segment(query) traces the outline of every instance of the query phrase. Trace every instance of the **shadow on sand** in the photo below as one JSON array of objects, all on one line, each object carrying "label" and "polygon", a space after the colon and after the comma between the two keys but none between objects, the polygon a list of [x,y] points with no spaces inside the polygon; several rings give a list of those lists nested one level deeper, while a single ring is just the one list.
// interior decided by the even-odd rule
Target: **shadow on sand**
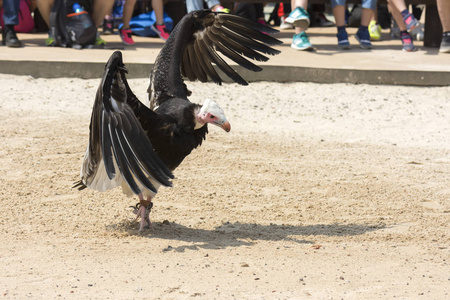
[{"label": "shadow on sand", "polygon": [[310,239],[316,236],[355,236],[385,228],[385,226],[380,224],[323,224],[299,226],[293,225],[275,225],[277,224],[264,225],[252,223],[224,223],[213,230],[209,230],[189,227],[176,223],[167,221],[161,222],[153,222],[153,229],[148,229],[141,233],[138,232],[138,224],[128,221],[124,221],[120,223],[107,226],[107,231],[124,231],[130,235],[141,236],[147,238],[155,238],[180,241],[189,242],[189,245],[173,248],[169,246],[168,250],[181,252],[187,249],[196,250],[200,248],[205,249],[219,249],[230,247],[250,246],[254,244],[258,241],[285,241],[306,244],[314,244],[315,242]]}]

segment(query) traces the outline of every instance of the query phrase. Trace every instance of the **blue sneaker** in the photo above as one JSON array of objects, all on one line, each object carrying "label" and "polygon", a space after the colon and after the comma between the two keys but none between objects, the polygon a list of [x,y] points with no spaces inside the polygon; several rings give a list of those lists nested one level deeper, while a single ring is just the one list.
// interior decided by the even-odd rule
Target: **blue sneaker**
[{"label": "blue sneaker", "polygon": [[286,24],[287,23],[293,24],[296,27],[298,27],[306,29],[309,27],[310,23],[310,19],[309,15],[307,11],[301,7],[296,7],[289,15],[285,20]]},{"label": "blue sneaker", "polygon": [[295,34],[293,37],[293,41],[292,42],[291,47],[297,50],[309,50],[313,49],[313,47],[311,43],[309,41],[308,35],[304,32],[300,32],[299,34]]},{"label": "blue sneaker", "polygon": [[359,29],[356,34],[355,37],[360,44],[360,47],[363,49],[371,49],[372,47],[372,45],[370,41],[370,35],[368,29],[364,30]]},{"label": "blue sneaker", "polygon": [[350,49],[350,44],[348,39],[348,35],[346,31],[345,30],[341,30],[337,32],[338,44],[338,48],[341,50],[346,50]]}]

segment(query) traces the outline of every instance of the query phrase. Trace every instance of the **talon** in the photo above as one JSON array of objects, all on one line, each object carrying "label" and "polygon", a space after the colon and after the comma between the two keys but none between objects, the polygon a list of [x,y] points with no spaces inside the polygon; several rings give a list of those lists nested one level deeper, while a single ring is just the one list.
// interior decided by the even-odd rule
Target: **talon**
[{"label": "talon", "polygon": [[[140,203],[137,203],[133,211],[136,215],[134,222],[141,218],[139,232],[142,232],[144,228],[148,228],[152,229],[153,227],[149,217],[149,215],[153,206],[153,204],[150,197],[148,197],[148,200],[140,200]],[[140,197],[138,198],[141,198],[141,194]]]},{"label": "talon", "polygon": [[[133,213],[137,215],[139,210],[140,204],[141,203],[138,203],[134,206],[128,206],[133,209]],[[136,222],[136,219],[135,220]]]}]

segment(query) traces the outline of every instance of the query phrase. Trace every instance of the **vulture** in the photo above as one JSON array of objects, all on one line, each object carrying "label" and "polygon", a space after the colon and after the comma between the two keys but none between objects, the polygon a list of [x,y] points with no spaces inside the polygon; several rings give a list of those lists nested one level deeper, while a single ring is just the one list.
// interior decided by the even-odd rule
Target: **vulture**
[{"label": "vulture", "polygon": [[114,52],[106,63],[103,76],[95,98],[89,129],[90,129],[88,145],[81,167],[81,179],[73,186],[81,190],[87,187],[101,192],[120,186],[125,194],[129,196],[137,195],[140,201],[135,207],[136,219],[141,218],[139,231],[151,226],[149,214],[153,205],[152,201],[160,186],[172,187],[173,172],[191,151],[201,145],[208,132],[207,124],[216,125],[229,133],[231,127],[225,116],[224,112],[214,100],[206,99],[202,105],[192,103],[188,99],[191,93],[184,82],[184,78],[204,82],[211,80],[220,85],[222,80],[217,69],[234,81],[242,85],[248,84],[225,60],[223,56],[252,71],[261,71],[262,69],[248,60],[267,61],[267,55],[275,55],[281,52],[270,46],[281,44],[281,41],[268,35],[279,31],[272,28],[232,14],[220,13],[204,10],[192,12],[184,16],[173,30],[158,55],[151,71],[148,90],[149,106],[144,105],[134,94],[127,83],[126,76],[127,72],[120,51]]}]

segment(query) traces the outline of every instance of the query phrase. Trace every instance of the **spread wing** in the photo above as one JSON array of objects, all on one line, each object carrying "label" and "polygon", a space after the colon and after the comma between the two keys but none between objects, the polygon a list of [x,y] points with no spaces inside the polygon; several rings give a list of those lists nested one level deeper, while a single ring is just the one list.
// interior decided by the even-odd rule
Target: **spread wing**
[{"label": "spread wing", "polygon": [[80,189],[88,187],[101,191],[125,184],[136,195],[147,190],[151,193],[156,193],[157,189],[155,185],[172,186],[169,178],[173,178],[172,173],[155,153],[153,147],[136,115],[135,110],[145,110],[145,117],[157,119],[158,115],[150,110],[141,103],[132,92],[126,80],[126,70],[122,61],[122,55],[118,50],[110,58],[106,65],[103,77],[95,99],[91,118],[89,142],[81,170],[81,180],[75,185]]},{"label": "spread wing", "polygon": [[252,71],[259,71],[263,70],[248,59],[265,62],[269,59],[266,55],[275,55],[281,52],[269,46],[281,44],[281,41],[268,35],[279,31],[236,15],[221,13],[216,13],[207,10],[193,12],[185,15],[172,32],[156,60],[154,68],[150,76],[150,85],[148,90],[152,108],[173,97],[177,97],[187,99],[189,92],[184,84],[182,76],[186,77],[190,80],[198,80],[205,82],[209,79],[218,84],[222,84],[222,79],[216,70],[215,66],[235,82],[244,85],[249,84],[225,61],[228,59]]}]

